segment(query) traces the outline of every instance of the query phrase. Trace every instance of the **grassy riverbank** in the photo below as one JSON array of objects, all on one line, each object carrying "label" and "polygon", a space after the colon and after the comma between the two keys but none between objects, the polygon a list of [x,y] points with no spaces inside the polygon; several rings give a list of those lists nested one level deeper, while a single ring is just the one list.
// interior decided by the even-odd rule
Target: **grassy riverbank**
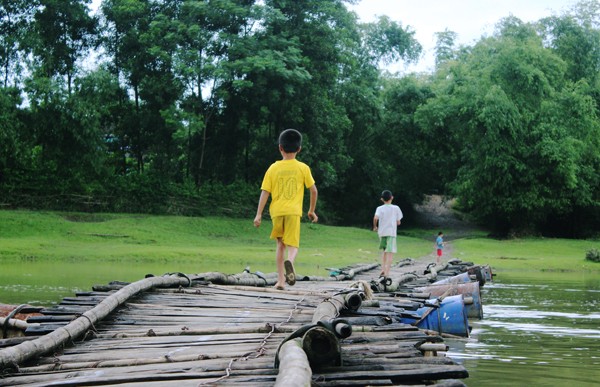
[{"label": "grassy riverbank", "polygon": [[[237,272],[249,265],[255,270],[274,271],[274,243],[269,239],[270,223],[266,222],[260,229],[253,228],[252,219],[174,217],[126,214],[91,214],[21,211],[0,211],[0,261],[5,264],[9,262],[47,261],[56,264],[90,261],[98,261],[137,264],[170,263],[173,271],[192,270],[196,272],[219,270]],[[462,233],[459,238],[449,228],[445,232],[452,257],[489,265],[498,270],[600,271],[600,265],[585,260],[586,250],[600,247],[600,241],[534,238],[501,240],[487,238],[483,232]],[[303,223],[302,243],[299,259],[303,273],[326,275],[324,268],[345,266],[353,263],[378,262],[377,235],[366,229]],[[436,230],[409,230],[403,229],[398,239],[399,249],[398,258],[431,256]]]}]

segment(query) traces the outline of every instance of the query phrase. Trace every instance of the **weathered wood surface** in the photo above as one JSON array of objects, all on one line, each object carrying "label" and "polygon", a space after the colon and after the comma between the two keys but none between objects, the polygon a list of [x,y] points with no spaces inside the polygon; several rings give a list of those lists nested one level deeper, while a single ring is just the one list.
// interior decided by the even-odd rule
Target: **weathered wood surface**
[{"label": "weathered wood surface", "polygon": [[[269,287],[216,285],[196,280],[207,275],[189,276],[152,277],[146,285],[117,283],[69,298],[55,308],[49,308],[35,324],[61,327],[39,338],[45,343],[60,332],[61,342],[52,347],[29,340],[12,347],[0,348],[1,386],[25,385],[32,386],[74,386],[97,385],[144,386],[177,386],[226,385],[249,386],[304,385],[307,379],[317,386],[413,385],[462,386],[460,379],[468,377],[467,369],[438,352],[445,347],[441,336],[422,331],[413,326],[396,322],[399,311],[410,312],[403,307],[418,307],[423,298],[400,298],[398,294],[374,293],[375,302],[366,301],[353,312],[339,305],[351,292],[341,292],[355,281],[373,284],[377,279],[379,265],[358,265],[328,281],[301,281],[284,291],[277,291]],[[276,353],[281,343],[302,327],[337,317],[347,320],[362,318],[362,324],[352,323],[351,336],[339,339],[343,362],[341,366],[321,368],[307,372],[296,342],[287,346],[279,360],[291,360],[292,367],[305,370],[298,373],[285,369],[283,374],[274,367]],[[391,270],[395,278],[421,277],[427,266],[404,262]],[[276,379],[289,380],[290,374],[294,384],[278,383]],[[337,277],[350,275],[353,281],[343,282]],[[157,283],[161,281],[176,288],[162,288]],[[63,337],[73,323],[77,329]],[[326,309],[319,310],[319,305],[329,305]],[[125,288],[130,294],[122,299]]]}]

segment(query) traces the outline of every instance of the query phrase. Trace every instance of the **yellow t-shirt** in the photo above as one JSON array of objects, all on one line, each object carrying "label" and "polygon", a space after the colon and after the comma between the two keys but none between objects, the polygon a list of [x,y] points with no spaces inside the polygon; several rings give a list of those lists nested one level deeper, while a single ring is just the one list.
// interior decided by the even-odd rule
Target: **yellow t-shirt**
[{"label": "yellow t-shirt", "polygon": [[271,165],[265,174],[261,187],[262,190],[267,191],[271,194],[271,203],[269,207],[269,212],[272,217],[288,215],[295,215],[302,216],[302,208],[304,193],[304,188],[311,188],[315,183],[309,166],[295,159],[291,160],[281,160],[277,161]]}]

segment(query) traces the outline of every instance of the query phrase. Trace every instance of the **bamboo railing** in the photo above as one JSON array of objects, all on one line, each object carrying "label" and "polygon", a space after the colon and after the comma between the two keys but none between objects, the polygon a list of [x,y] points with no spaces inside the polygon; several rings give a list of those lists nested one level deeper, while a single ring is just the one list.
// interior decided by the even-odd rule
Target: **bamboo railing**
[{"label": "bamboo railing", "polygon": [[190,282],[189,278],[173,275],[146,278],[128,285],[103,300],[95,307],[87,311],[64,327],[60,327],[48,334],[34,340],[23,342],[15,346],[0,350],[0,369],[13,368],[32,358],[52,351],[84,335],[88,330],[93,329],[95,323],[101,320],[134,295],[154,287],[187,286]]}]

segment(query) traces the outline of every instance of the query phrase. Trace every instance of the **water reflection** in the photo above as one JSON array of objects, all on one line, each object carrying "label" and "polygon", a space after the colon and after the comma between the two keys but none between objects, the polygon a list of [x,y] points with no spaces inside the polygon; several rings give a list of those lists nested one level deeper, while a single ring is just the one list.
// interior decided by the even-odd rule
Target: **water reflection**
[{"label": "water reflection", "polygon": [[465,381],[468,386],[558,386],[562,385],[585,386],[597,386],[600,379],[600,313],[597,306],[600,289],[598,278],[576,281],[566,280],[556,273],[549,273],[546,277],[522,278],[513,278],[509,275],[500,275],[493,284],[486,284],[482,290],[484,306],[484,320],[471,322],[473,329],[469,340],[446,340],[451,348],[448,355],[466,366],[471,376]]}]

